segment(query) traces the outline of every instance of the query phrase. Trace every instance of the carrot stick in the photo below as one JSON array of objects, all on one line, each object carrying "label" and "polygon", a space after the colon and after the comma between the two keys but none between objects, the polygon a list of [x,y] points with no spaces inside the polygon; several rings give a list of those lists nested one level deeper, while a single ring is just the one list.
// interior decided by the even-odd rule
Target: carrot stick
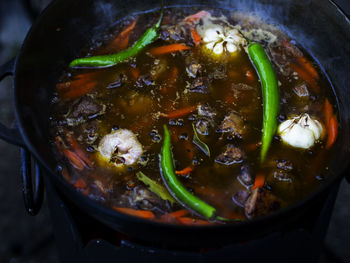
[{"label": "carrot stick", "polygon": [[325,122],[328,128],[332,115],[333,117],[333,110],[332,106],[329,101],[330,100],[326,99],[324,104],[324,108]]},{"label": "carrot stick", "polygon": [[210,225],[211,223],[207,221],[199,219],[195,219],[190,217],[181,217],[176,219],[182,224],[185,225]]},{"label": "carrot stick", "polygon": [[183,50],[188,50],[191,48],[183,44],[175,43],[177,44],[172,44],[164,46],[158,47],[153,48],[148,51],[152,54],[152,55],[157,56],[166,54],[176,52]]},{"label": "carrot stick", "polygon": [[190,166],[187,167],[179,171],[175,171],[176,174],[179,175],[186,175],[192,172],[193,170],[194,169]]},{"label": "carrot stick", "polygon": [[136,22],[136,20],[135,20],[131,22],[129,26],[128,26],[120,33],[116,39],[112,41],[110,45],[107,46],[109,47],[113,47],[118,50],[121,50],[126,49],[129,43],[129,39],[131,31],[135,28]]},{"label": "carrot stick", "polygon": [[64,166],[63,165],[61,173],[63,178],[69,183],[72,183],[72,181],[70,177],[69,173],[66,167]]},{"label": "carrot stick", "polygon": [[196,46],[197,46],[199,45],[201,41],[201,37],[200,36],[195,28],[194,27],[191,31],[192,38]]},{"label": "carrot stick", "polygon": [[189,23],[193,23],[197,21],[206,16],[210,15],[210,13],[206,11],[203,10],[195,14],[191,15],[186,18],[185,17],[185,22]]},{"label": "carrot stick", "polygon": [[137,80],[140,74],[140,72],[138,68],[131,68],[130,71],[131,74],[134,79]]},{"label": "carrot stick", "polygon": [[71,151],[67,149],[63,149],[63,153],[74,167],[79,170],[83,170],[85,167],[84,163],[83,162],[79,157],[78,155]]},{"label": "carrot stick", "polygon": [[154,219],[155,217],[156,216],[152,213],[154,212],[143,210],[137,210],[129,208],[115,207],[113,207],[113,209],[119,212],[124,213],[129,215],[143,218],[148,219]]},{"label": "carrot stick", "polygon": [[193,106],[192,106],[181,109],[179,109],[167,114],[161,113],[160,116],[171,119],[172,118],[179,118],[187,115],[193,112],[197,109],[197,105]]},{"label": "carrot stick", "polygon": [[71,83],[70,90],[60,95],[63,100],[70,100],[78,98],[92,90],[95,86],[96,86],[97,82],[92,82],[79,85],[75,82],[76,83]]},{"label": "carrot stick", "polygon": [[247,79],[250,83],[254,82],[255,78],[255,77],[252,71],[250,70],[248,70],[245,75],[246,75]]},{"label": "carrot stick", "polygon": [[92,162],[89,158],[87,154],[82,148],[82,147],[71,134],[67,134],[67,140],[74,151],[78,156],[81,160],[85,162],[87,166],[91,168],[92,166]]},{"label": "carrot stick", "polygon": [[265,176],[261,174],[257,174],[255,178],[255,180],[254,184],[252,188],[253,190],[257,188],[263,187],[265,182]]},{"label": "carrot stick", "polygon": [[336,140],[338,133],[338,123],[337,118],[334,114],[329,121],[328,132],[328,137],[326,145],[326,149],[330,149],[330,148],[334,143]]},{"label": "carrot stick", "polygon": [[305,57],[298,57],[298,61],[301,66],[309,73],[311,77],[317,80],[319,79],[319,76],[317,71],[311,63],[312,62],[308,61]]},{"label": "carrot stick", "polygon": [[183,209],[170,213],[166,214],[160,217],[160,220],[163,222],[173,222],[178,220],[178,218],[183,217],[189,214],[190,213],[189,211],[185,209]]},{"label": "carrot stick", "polygon": [[170,84],[173,85],[175,82],[177,78],[179,71],[177,67],[174,67],[170,74],[169,79]]},{"label": "carrot stick", "polygon": [[299,77],[303,80],[307,82],[313,90],[313,91],[317,93],[319,92],[319,88],[317,84],[317,81],[310,75],[308,71],[307,71],[302,67],[300,65],[294,64],[292,64],[290,65],[293,70],[298,73]]},{"label": "carrot stick", "polygon": [[85,182],[82,178],[79,178],[74,184],[73,186],[78,189],[85,189],[87,186]]}]

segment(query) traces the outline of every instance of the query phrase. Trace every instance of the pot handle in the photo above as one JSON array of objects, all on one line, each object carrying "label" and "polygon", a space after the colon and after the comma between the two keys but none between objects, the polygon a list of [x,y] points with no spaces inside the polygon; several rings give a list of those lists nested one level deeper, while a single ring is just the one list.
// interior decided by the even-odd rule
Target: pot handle
[{"label": "pot handle", "polygon": [[[21,172],[23,188],[23,195],[25,208],[30,215],[35,215],[39,212],[43,202],[43,181],[39,166],[35,161],[35,184],[33,188],[32,171],[31,154],[26,148],[25,144],[15,123],[12,128],[9,128],[0,122],[0,138],[7,142],[21,147]],[[0,81],[6,77],[10,75],[14,76],[14,71],[16,60],[14,59],[0,67]]]},{"label": "pot handle", "polygon": [[[0,139],[2,139],[9,143],[13,144],[18,146],[25,147],[25,145],[19,132],[17,128],[15,127],[9,128],[0,122]],[[0,67],[0,81],[4,79],[5,77],[10,75],[14,75],[14,71],[15,65],[16,60],[14,59],[1,66]]]},{"label": "pot handle", "polygon": [[40,169],[39,165],[35,162],[35,183],[33,187],[32,174],[32,160],[30,152],[24,148],[21,148],[21,172],[23,188],[23,195],[25,207],[28,213],[32,216],[37,215],[41,208],[43,201],[43,180]]}]

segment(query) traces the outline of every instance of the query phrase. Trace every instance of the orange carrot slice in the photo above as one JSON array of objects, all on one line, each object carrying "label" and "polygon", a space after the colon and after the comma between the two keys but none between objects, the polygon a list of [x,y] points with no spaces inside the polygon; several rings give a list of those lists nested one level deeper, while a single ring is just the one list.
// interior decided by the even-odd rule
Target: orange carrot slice
[{"label": "orange carrot slice", "polygon": [[337,118],[334,114],[329,121],[328,132],[328,137],[326,145],[326,149],[330,149],[331,146],[335,143],[338,133],[338,123]]},{"label": "orange carrot slice", "polygon": [[317,81],[310,75],[308,71],[307,71],[302,67],[299,65],[295,64],[291,64],[290,67],[296,72],[297,72],[300,78],[308,83],[313,90],[313,91],[317,93],[319,92],[319,88],[317,84]]},{"label": "orange carrot slice", "polygon": [[200,36],[195,28],[194,27],[191,31],[192,38],[196,46],[197,46],[199,45],[201,41],[201,37]]},{"label": "orange carrot slice", "polygon": [[319,76],[317,71],[310,61],[308,60],[304,57],[298,57],[298,61],[301,66],[309,73],[311,77],[317,80],[319,79]]},{"label": "orange carrot slice", "polygon": [[190,166],[187,167],[179,171],[175,171],[176,174],[179,175],[186,175],[192,172],[193,170],[194,169]]},{"label": "orange carrot slice", "polygon": [[129,208],[115,207],[113,207],[113,209],[119,212],[124,213],[129,215],[138,217],[148,219],[154,219],[155,217],[156,216],[152,213],[154,212],[143,210],[137,210]]},{"label": "orange carrot slice", "polygon": [[176,52],[183,50],[188,50],[191,48],[183,44],[175,43],[177,44],[172,44],[164,46],[158,47],[153,48],[148,51],[152,54],[152,55],[157,56],[166,54]]},{"label": "orange carrot slice", "polygon": [[136,23],[136,20],[135,20],[131,22],[130,25],[125,28],[118,36],[115,40],[113,40],[109,46],[112,47],[113,47],[118,50],[122,50],[127,48],[128,47],[130,34],[135,27]]},{"label": "orange carrot slice", "polygon": [[210,225],[211,223],[207,221],[199,219],[195,219],[190,217],[180,217],[176,219],[182,224],[185,225]]},{"label": "orange carrot slice", "polygon": [[197,105],[193,106],[192,106],[181,109],[179,109],[167,114],[161,113],[160,116],[171,119],[172,118],[179,118],[187,115],[193,112],[197,109]]},{"label": "orange carrot slice", "polygon": [[261,174],[257,174],[255,178],[255,180],[254,184],[252,188],[253,190],[257,188],[263,187],[265,183],[265,176]]},{"label": "orange carrot slice", "polygon": [[77,141],[71,134],[67,134],[67,140],[70,145],[74,151],[78,156],[81,160],[85,162],[87,166],[91,168],[92,166],[92,162],[88,156],[88,154],[84,151],[82,147]]},{"label": "orange carrot slice", "polygon": [[328,128],[330,120],[333,115],[333,110],[332,106],[329,101],[330,100],[326,99],[324,104],[324,108],[325,122]]},{"label": "orange carrot slice", "polygon": [[77,189],[85,189],[87,186],[85,182],[82,178],[80,178],[74,183],[74,187]]},{"label": "orange carrot slice", "polygon": [[132,77],[136,80],[137,80],[140,74],[140,72],[138,68],[131,68],[130,71]]},{"label": "orange carrot slice", "polygon": [[83,170],[85,167],[85,166],[84,162],[80,159],[78,155],[71,151],[67,149],[63,149],[63,153],[65,156],[74,167],[79,170]]},{"label": "orange carrot slice", "polygon": [[72,100],[80,97],[89,92],[96,86],[97,82],[83,83],[79,84],[76,82],[71,82],[70,89],[70,90],[60,95],[63,100]]}]

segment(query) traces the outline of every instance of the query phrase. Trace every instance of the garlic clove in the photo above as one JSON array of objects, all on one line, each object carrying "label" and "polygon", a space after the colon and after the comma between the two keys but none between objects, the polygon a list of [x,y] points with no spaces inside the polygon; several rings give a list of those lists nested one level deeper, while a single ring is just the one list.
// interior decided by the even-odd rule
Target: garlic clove
[{"label": "garlic clove", "polygon": [[204,36],[203,41],[206,42],[215,42],[220,40],[222,33],[222,29],[218,27],[216,28],[210,28],[206,30]]},{"label": "garlic clove", "polygon": [[237,46],[230,42],[227,42],[226,48],[228,52],[232,53],[237,51],[238,47],[237,49]]},{"label": "garlic clove", "polygon": [[303,115],[287,120],[280,124],[278,131],[283,141],[291,146],[298,148],[307,149],[313,146],[317,140],[321,137],[323,132],[323,128],[322,124],[318,121],[313,119],[307,114],[303,114]]},{"label": "garlic clove", "polygon": [[223,43],[217,43],[213,49],[213,52],[217,55],[219,55],[223,53]]}]

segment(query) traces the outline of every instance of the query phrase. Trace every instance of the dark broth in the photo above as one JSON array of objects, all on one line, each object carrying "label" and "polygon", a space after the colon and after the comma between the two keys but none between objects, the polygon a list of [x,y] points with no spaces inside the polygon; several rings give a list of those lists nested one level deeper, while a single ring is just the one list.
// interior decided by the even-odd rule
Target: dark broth
[{"label": "dark broth", "polygon": [[[332,151],[325,149],[326,136],[308,150],[298,150],[283,143],[277,133],[264,163],[259,162],[262,121],[262,105],[261,84],[254,68],[243,48],[235,55],[217,59],[204,50],[202,46],[195,47],[189,29],[181,24],[185,17],[196,12],[195,8],[186,10],[178,9],[167,9],[162,28],[162,37],[135,58],[111,68],[99,69],[67,69],[58,86],[58,92],[53,101],[52,124],[52,133],[57,143],[64,142],[64,146],[59,149],[57,155],[64,177],[82,193],[111,207],[122,207],[152,211],[158,221],[165,214],[181,209],[179,204],[171,204],[148,192],[148,199],[142,195],[148,188],[134,175],[140,171],[163,186],[159,166],[159,155],[162,143],[163,125],[167,124],[171,133],[176,171],[192,166],[194,171],[187,175],[179,175],[184,185],[197,196],[216,208],[219,215],[230,218],[248,219],[256,216],[247,216],[244,206],[237,201],[237,194],[249,195],[256,175],[265,175],[264,189],[278,199],[280,209],[303,198],[324,181]],[[261,41],[270,57],[280,82],[280,122],[292,116],[307,112],[325,125],[324,104],[326,99],[335,102],[330,84],[317,64],[301,46],[293,42],[286,34],[247,15],[247,20],[238,19],[232,14],[226,12],[227,21],[234,25],[241,24],[243,31],[261,27],[277,36],[277,40],[271,44]],[[118,129],[128,129],[135,133],[144,151],[138,163],[129,167],[119,168],[99,158],[98,146],[102,137]],[[194,144],[192,124],[196,124],[201,118],[196,111],[179,118],[169,119],[158,114],[167,113],[195,105],[207,105],[217,113],[208,129],[210,135],[199,135],[200,139],[210,147],[210,158]],[[89,55],[116,53],[117,48],[110,44],[128,24],[136,18],[137,22],[130,36],[129,43],[136,41],[144,31],[155,23],[159,13],[148,13],[127,19],[114,29],[115,35],[100,47],[89,48]],[[319,74],[316,90],[287,66],[297,62],[298,58],[294,53],[300,54],[312,63]],[[246,131],[240,136],[220,132],[218,128],[223,120],[231,112],[235,112],[242,118]],[[207,93],[191,92],[189,87],[198,77],[192,78],[186,70],[191,60],[201,65],[201,77],[208,78],[210,83]],[[104,105],[103,114],[71,117],[71,113],[85,95],[100,105]],[[76,167],[63,148],[72,152],[76,150],[67,140],[66,136],[76,138],[78,148],[93,162],[90,168]],[[214,161],[229,144],[242,150],[243,156],[236,164],[224,165]],[[147,50],[172,43],[186,43],[191,50],[156,56],[150,55]],[[72,99],[68,89],[90,85],[94,87],[85,94],[79,94]],[[300,98],[292,89],[304,84],[310,95]],[[165,35],[174,25],[179,25],[179,40]],[[218,16],[224,11],[211,9],[212,16]],[[242,184],[242,174],[251,179],[246,185]],[[281,163],[291,163],[292,167],[282,167]],[[120,85],[121,78],[125,83]]]}]

